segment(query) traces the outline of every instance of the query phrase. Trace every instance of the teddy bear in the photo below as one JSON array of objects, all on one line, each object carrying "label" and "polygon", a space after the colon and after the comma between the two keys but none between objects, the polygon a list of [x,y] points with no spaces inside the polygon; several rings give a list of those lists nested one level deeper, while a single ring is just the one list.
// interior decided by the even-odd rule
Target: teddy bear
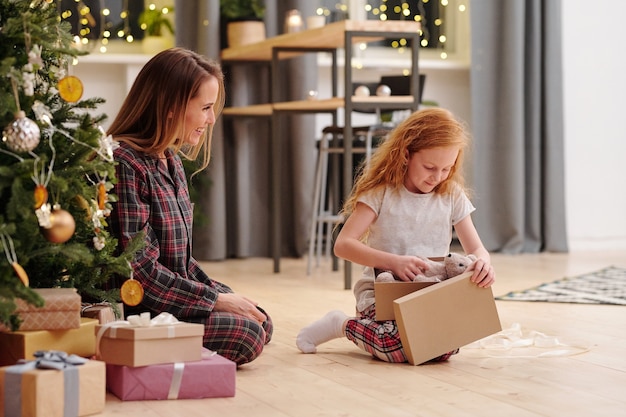
[{"label": "teddy bear", "polygon": [[[470,264],[477,259],[475,255],[464,255],[456,253],[449,253],[442,261],[436,261],[422,257],[418,257],[427,263],[428,269],[415,276],[413,282],[439,282],[463,273]],[[392,273],[389,271],[380,270],[376,269],[376,282],[392,282],[396,280]]]}]

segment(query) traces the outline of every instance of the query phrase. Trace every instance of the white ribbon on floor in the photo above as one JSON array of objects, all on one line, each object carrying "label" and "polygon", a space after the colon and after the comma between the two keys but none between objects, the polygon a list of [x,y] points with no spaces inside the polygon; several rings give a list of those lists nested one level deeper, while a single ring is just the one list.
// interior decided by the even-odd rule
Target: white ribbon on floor
[{"label": "white ribbon on floor", "polygon": [[552,336],[536,331],[532,330],[524,334],[520,323],[515,323],[509,328],[465,346],[462,350],[472,349],[471,353],[478,353],[482,356],[493,358],[539,358],[569,356],[580,354],[589,351],[588,347],[570,345],[560,342],[556,336]]}]

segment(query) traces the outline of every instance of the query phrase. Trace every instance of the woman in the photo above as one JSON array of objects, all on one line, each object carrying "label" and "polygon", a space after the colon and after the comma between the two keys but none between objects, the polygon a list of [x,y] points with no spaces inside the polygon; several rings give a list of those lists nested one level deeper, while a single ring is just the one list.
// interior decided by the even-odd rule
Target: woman
[{"label": "woman", "polygon": [[108,132],[120,145],[114,152],[118,182],[113,191],[118,198],[110,218],[113,232],[123,249],[138,234],[145,233],[145,246],[136,256],[132,264],[134,278],[144,289],[143,299],[138,307],[143,311],[148,310],[154,315],[167,311],[182,321],[203,323],[205,327],[203,345],[240,365],[254,360],[270,340],[273,328],[271,319],[254,301],[235,293],[226,285],[209,278],[192,255],[192,225],[193,209],[180,155],[193,161],[202,153],[201,170],[207,167],[210,159],[212,128],[224,104],[224,84],[221,69],[218,65],[191,51],[181,48],[173,48],[157,54],[140,71]]}]

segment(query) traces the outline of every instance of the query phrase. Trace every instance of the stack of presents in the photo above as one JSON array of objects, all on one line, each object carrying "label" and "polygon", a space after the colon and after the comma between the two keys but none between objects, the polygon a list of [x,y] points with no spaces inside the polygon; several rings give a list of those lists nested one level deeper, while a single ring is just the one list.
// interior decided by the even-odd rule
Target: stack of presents
[{"label": "stack of presents", "polygon": [[0,417],[48,417],[87,416],[104,411],[107,390],[123,401],[140,400],[192,399],[218,397],[231,397],[235,395],[236,363],[202,347],[204,328],[202,324],[180,322],[166,312],[151,319],[148,313],[119,320],[120,308],[105,304],[83,304],[75,289],[36,289],[45,301],[44,307],[37,308],[21,303],[17,312],[22,322],[17,332],[0,327]]}]

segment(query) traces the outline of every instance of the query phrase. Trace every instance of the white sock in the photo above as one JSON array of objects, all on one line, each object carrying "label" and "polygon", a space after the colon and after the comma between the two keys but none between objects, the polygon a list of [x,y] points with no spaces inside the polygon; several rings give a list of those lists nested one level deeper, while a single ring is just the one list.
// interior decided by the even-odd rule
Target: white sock
[{"label": "white sock", "polygon": [[341,311],[335,310],[329,312],[323,317],[300,330],[296,339],[296,346],[304,353],[315,353],[317,344],[318,345],[336,338],[344,337],[344,323],[349,317]]}]

